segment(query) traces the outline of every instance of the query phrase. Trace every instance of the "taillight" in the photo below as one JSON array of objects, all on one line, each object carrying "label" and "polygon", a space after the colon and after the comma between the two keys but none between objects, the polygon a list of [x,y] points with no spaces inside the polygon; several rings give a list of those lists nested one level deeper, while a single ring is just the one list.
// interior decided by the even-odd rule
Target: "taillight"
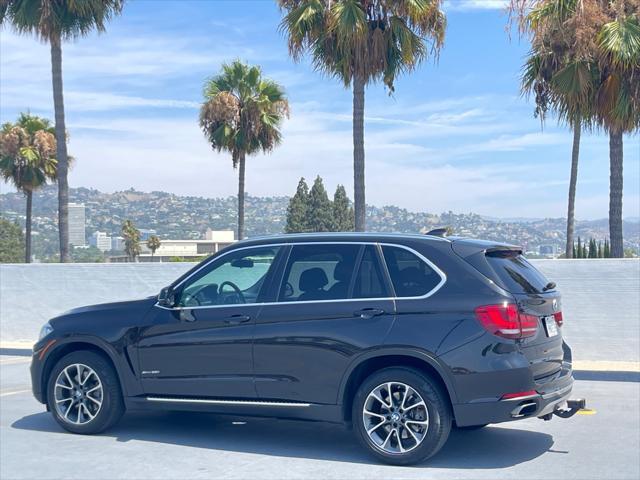
[{"label": "taillight", "polygon": [[490,333],[505,338],[516,339],[534,336],[536,334],[538,326],[538,317],[519,312],[516,304],[505,303],[500,305],[488,305],[477,307],[475,310],[476,317],[485,329]]},{"label": "taillight", "polygon": [[529,390],[531,391],[527,391],[519,392],[509,393],[502,395],[501,400],[511,400],[519,398],[528,397],[534,396],[538,394],[538,392],[534,390]]},{"label": "taillight", "polygon": [[560,326],[564,325],[563,324],[563,317],[562,312],[557,312],[553,314],[553,315],[557,325]]}]

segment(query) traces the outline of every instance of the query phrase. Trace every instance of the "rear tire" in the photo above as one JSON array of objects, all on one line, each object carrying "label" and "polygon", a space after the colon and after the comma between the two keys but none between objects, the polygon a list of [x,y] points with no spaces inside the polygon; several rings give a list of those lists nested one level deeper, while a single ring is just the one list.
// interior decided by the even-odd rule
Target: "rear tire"
[{"label": "rear tire", "polygon": [[67,431],[79,434],[92,434],[99,433],[113,426],[122,416],[125,410],[122,393],[118,377],[112,366],[105,358],[98,354],[90,351],[76,351],[65,356],[57,362],[50,374],[47,385],[47,401],[48,407],[57,423]]},{"label": "rear tire", "polygon": [[437,382],[422,372],[408,367],[391,367],[375,372],[361,384],[355,396],[352,407],[352,421],[359,441],[374,457],[383,462],[395,465],[409,465],[423,462],[438,452],[445,443],[451,430],[452,416],[448,399]]}]

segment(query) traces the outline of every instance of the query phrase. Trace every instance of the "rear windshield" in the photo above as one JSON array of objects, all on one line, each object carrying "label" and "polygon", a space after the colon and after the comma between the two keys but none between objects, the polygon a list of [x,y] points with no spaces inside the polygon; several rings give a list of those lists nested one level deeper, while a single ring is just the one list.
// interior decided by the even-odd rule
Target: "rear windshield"
[{"label": "rear windshield", "polygon": [[486,257],[487,262],[505,288],[512,293],[527,293],[534,294],[543,293],[545,286],[549,285],[549,280],[520,254],[513,251],[500,251],[496,252],[487,252]]}]

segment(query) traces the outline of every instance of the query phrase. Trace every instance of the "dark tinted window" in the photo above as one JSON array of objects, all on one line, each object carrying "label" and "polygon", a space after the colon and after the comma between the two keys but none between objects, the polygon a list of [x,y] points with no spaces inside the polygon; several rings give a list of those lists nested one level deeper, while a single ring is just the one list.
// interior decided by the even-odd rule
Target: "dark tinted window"
[{"label": "dark tinted window", "polygon": [[442,280],[439,274],[412,252],[399,247],[383,246],[383,251],[386,263],[397,298],[398,297],[415,297],[425,295],[436,287]]},{"label": "dark tinted window", "polygon": [[353,298],[382,298],[388,296],[384,283],[380,263],[374,246],[370,245],[365,247],[365,251],[360,264],[354,285]]},{"label": "dark tinted window", "polygon": [[499,279],[501,284],[511,293],[541,293],[546,285],[549,283],[545,276],[534,267],[521,255],[517,252],[511,251],[487,252],[486,260]]},{"label": "dark tinted window", "polygon": [[316,245],[293,245],[285,271],[284,280],[279,297],[279,301],[309,301],[343,299],[348,298],[350,286],[357,257],[361,246],[356,244],[320,244]]}]

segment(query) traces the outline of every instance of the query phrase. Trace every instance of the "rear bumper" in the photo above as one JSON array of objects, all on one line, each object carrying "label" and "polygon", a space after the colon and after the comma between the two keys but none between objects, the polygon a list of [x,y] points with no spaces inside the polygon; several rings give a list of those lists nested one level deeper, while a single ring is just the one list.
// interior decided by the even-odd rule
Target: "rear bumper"
[{"label": "rear bumper", "polygon": [[499,423],[534,417],[540,417],[551,413],[568,400],[572,392],[573,382],[572,372],[570,367],[563,369],[558,377],[552,382],[543,386],[537,385],[536,394],[525,397],[503,400],[482,401],[453,405],[455,418],[457,426],[465,426],[480,425],[492,423]]}]

